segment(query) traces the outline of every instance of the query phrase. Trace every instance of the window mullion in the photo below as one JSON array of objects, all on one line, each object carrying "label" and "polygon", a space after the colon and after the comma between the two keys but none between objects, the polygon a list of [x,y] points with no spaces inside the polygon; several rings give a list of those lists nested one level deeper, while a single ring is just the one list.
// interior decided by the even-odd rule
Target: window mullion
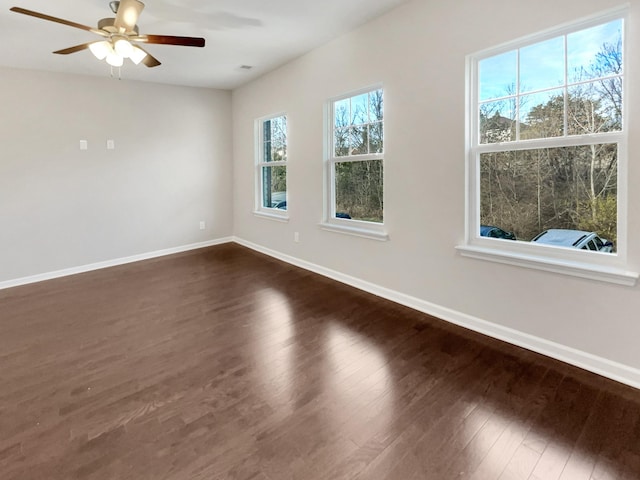
[{"label": "window mullion", "polygon": [[521,101],[520,94],[521,89],[520,82],[520,49],[517,49],[516,54],[516,73],[515,98],[515,111],[516,133],[516,141],[520,140],[520,105]]},{"label": "window mullion", "polygon": [[591,145],[609,143],[619,143],[624,141],[624,135],[620,132],[605,132],[607,133],[590,134],[579,136],[556,137],[526,140],[515,142],[480,144],[472,147],[472,151],[476,151],[480,153],[515,151],[549,148],[566,147],[584,145]]},{"label": "window mullion", "polygon": [[338,162],[353,162],[373,160],[384,160],[384,153],[375,154],[368,154],[352,155],[337,157],[330,158],[331,161]]},{"label": "window mullion", "polygon": [[564,95],[563,108],[563,136],[566,137],[568,136],[568,103],[569,101],[568,92],[568,39],[567,35],[563,36],[564,44],[564,84],[563,91]]}]

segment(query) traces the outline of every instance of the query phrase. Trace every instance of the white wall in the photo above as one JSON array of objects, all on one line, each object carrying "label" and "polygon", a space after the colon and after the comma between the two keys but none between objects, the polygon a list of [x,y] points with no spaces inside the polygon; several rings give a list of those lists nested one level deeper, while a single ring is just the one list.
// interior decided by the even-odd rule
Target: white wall
[{"label": "white wall", "polygon": [[[232,235],[232,203],[231,92],[79,76],[0,68],[0,282],[201,242]],[[88,140],[88,151],[79,151],[80,139]],[[106,150],[106,139],[115,140],[115,150]],[[205,220],[207,228],[203,232],[199,228],[199,220]]]},{"label": "white wall", "polygon": [[[506,0],[416,0],[233,92],[234,184],[234,233],[239,238],[316,265],[342,273],[451,310],[551,342],[592,355],[636,369],[640,369],[640,287],[627,287],[459,257],[454,247],[463,241],[465,204],[465,55],[620,5],[619,0],[541,0],[533,2]],[[327,98],[382,81],[385,88],[385,218],[391,241],[380,242],[319,230],[323,207],[323,105]],[[283,224],[252,215],[254,188],[253,122],[256,118],[276,112],[287,112],[289,129],[289,223]],[[640,100],[640,56],[636,50],[640,42],[640,5],[633,1],[628,29],[629,54],[625,68],[629,77],[630,139],[629,258],[632,271],[640,267],[640,206]],[[292,242],[295,231],[300,232],[300,243]]]}]

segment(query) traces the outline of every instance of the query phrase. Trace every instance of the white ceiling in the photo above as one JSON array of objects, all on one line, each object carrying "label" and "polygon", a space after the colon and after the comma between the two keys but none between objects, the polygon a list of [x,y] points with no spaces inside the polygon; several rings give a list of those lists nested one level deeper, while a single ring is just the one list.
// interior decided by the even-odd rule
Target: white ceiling
[{"label": "white ceiling", "polygon": [[[148,68],[141,64],[136,66],[127,60],[121,71],[122,78],[169,84],[231,89],[243,84],[407,1],[407,0],[148,0],[138,22],[140,33],[203,37],[207,40],[204,48],[183,47],[163,45],[149,45],[144,47],[162,63],[160,67]],[[2,34],[0,45],[0,65],[12,67],[102,76],[110,76],[110,67],[103,61],[99,61],[87,50],[69,55],[52,55],[52,51],[100,39],[97,35],[82,30],[9,11],[9,7],[16,6],[94,27],[99,19],[114,16],[109,7],[109,0],[8,0],[0,10],[0,30]],[[253,66],[251,70],[241,69],[242,64]]]}]

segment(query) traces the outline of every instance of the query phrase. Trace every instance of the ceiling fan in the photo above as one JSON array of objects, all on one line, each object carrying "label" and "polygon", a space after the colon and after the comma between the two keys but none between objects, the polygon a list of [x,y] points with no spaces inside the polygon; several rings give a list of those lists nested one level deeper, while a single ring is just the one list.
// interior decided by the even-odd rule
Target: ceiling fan
[{"label": "ceiling fan", "polygon": [[205,47],[205,38],[161,35],[141,35],[136,24],[145,4],[138,0],[122,0],[120,1],[111,1],[109,5],[116,18],[104,18],[98,21],[97,28],[91,27],[23,8],[13,6],[10,10],[14,12],[58,23],[91,32],[103,37],[102,41],[89,42],[53,52],[55,54],[65,55],[89,49],[99,60],[105,59],[110,66],[121,67],[126,57],[136,64],[143,63],[148,67],[155,67],[162,64],[139,45],[142,44],[159,44],[198,47]]}]

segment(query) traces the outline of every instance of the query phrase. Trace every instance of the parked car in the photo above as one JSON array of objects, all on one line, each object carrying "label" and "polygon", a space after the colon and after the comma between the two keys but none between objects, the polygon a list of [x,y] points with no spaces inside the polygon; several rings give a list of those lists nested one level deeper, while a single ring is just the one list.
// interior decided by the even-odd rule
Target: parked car
[{"label": "parked car", "polygon": [[480,230],[480,235],[486,237],[512,240],[516,240],[516,237],[514,233],[504,230],[498,227],[494,226],[481,225]]},{"label": "parked car", "polygon": [[287,197],[286,192],[271,192],[271,204],[270,208],[280,209],[285,210],[287,209]]},{"label": "parked car", "polygon": [[613,251],[613,243],[605,239],[600,238],[595,232],[590,232],[577,230],[563,229],[548,229],[539,234],[531,240],[533,242],[557,246],[567,247],[579,249],[605,252],[610,253]]}]

